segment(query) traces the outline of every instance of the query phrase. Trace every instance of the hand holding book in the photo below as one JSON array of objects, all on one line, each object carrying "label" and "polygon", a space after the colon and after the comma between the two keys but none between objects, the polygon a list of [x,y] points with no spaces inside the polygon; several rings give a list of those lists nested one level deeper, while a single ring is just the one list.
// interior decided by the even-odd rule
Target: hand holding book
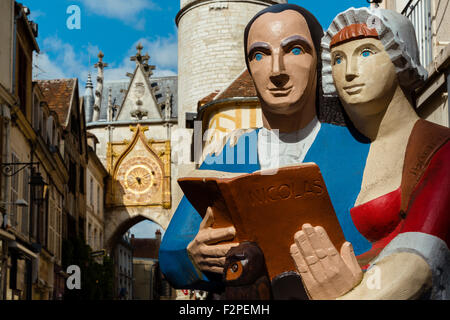
[{"label": "hand holding book", "polygon": [[[192,260],[202,269],[220,272],[223,260],[224,242],[240,243],[247,241],[258,243],[264,254],[268,272],[271,280],[283,273],[296,270],[290,251],[294,236],[305,223],[323,226],[329,233],[330,239],[336,247],[341,247],[345,240],[318,166],[314,164],[303,164],[297,166],[282,168],[274,175],[266,175],[261,172],[250,174],[242,174],[197,170],[189,176],[178,181],[187,198],[204,219],[197,238],[189,245]],[[231,231],[230,226],[235,228],[234,239]]]},{"label": "hand holding book", "polygon": [[221,243],[233,240],[236,234],[234,226],[222,228],[213,228],[214,220],[213,209],[208,207],[204,218],[200,226],[198,233],[192,242],[188,245],[187,250],[191,260],[197,268],[204,272],[208,272],[222,274],[226,260],[225,256],[230,249],[238,245],[237,243],[233,243],[219,244]]}]

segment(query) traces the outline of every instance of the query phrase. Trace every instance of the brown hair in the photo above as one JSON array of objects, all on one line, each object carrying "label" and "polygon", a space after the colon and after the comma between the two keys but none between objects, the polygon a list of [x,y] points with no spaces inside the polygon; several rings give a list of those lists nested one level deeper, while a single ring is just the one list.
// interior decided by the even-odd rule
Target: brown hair
[{"label": "brown hair", "polygon": [[352,40],[370,37],[379,39],[378,33],[376,29],[371,29],[365,24],[353,24],[344,28],[331,39],[330,48],[339,44]]}]

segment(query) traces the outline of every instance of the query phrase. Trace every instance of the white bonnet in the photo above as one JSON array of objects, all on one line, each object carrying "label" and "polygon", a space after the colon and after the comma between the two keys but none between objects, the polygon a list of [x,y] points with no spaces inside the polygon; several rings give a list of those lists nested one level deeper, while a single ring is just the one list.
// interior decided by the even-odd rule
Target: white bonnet
[{"label": "white bonnet", "polygon": [[401,86],[412,90],[420,86],[428,77],[427,71],[420,65],[419,51],[415,34],[415,30],[412,24],[408,18],[394,11],[377,8],[350,8],[344,12],[340,13],[333,21],[322,39],[322,64],[323,62],[322,76],[324,95],[327,97],[336,97],[337,94],[332,75],[332,69],[330,47],[330,43],[333,37],[343,29],[348,26],[354,24],[365,24],[371,29],[375,28],[381,41],[395,66],[398,77]]}]

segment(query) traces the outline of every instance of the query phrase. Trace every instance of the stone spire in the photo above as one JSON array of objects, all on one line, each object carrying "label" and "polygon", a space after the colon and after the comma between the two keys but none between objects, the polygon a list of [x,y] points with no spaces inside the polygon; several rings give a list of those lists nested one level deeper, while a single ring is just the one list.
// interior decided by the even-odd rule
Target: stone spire
[{"label": "stone spire", "polygon": [[108,64],[103,62],[103,60],[104,54],[100,51],[99,56],[98,54],[99,61],[95,64],[95,68],[97,68],[98,72],[97,80],[97,84],[95,92],[95,101],[93,111],[92,122],[95,122],[99,120],[100,115],[100,111],[102,100],[103,85],[104,77],[104,68],[108,66]]},{"label": "stone spire", "polygon": [[93,109],[95,101],[93,89],[93,85],[92,80],[91,73],[89,73],[85,88],[86,88],[84,96],[84,100],[86,116],[86,122],[88,123],[92,121],[93,111]]},{"label": "stone spire", "polygon": [[108,122],[112,122],[113,120],[113,108],[114,108],[112,100],[112,88],[109,88],[108,99],[108,115],[107,120]]},{"label": "stone spire", "polygon": [[150,57],[148,53],[144,55],[142,55],[142,51],[144,48],[142,44],[138,42],[137,48],[136,46],[137,51],[136,55],[131,57],[130,60],[136,62],[136,65],[141,65],[147,77],[149,78],[153,75],[153,71],[155,68],[155,66],[147,64],[149,63]]}]

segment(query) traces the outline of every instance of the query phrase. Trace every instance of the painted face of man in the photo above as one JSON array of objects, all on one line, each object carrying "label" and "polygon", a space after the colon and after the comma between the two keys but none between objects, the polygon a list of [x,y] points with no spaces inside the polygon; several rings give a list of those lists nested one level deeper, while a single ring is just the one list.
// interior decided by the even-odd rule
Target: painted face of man
[{"label": "painted face of man", "polygon": [[314,48],[312,37],[305,18],[298,12],[291,10],[287,10],[280,13],[267,13],[256,19],[250,29],[247,42],[247,58],[249,62],[249,67],[258,93],[261,99],[262,107],[271,113],[288,115],[293,114],[301,110],[307,102],[309,95],[315,95],[317,83],[317,54]]}]

